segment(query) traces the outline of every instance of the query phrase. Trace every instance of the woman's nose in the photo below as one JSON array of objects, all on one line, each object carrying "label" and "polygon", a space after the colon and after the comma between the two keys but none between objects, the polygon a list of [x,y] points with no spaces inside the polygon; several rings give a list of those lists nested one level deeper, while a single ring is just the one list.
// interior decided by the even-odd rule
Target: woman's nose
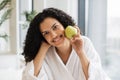
[{"label": "woman's nose", "polygon": [[57,36],[56,32],[55,31],[51,31],[51,37],[54,38]]}]

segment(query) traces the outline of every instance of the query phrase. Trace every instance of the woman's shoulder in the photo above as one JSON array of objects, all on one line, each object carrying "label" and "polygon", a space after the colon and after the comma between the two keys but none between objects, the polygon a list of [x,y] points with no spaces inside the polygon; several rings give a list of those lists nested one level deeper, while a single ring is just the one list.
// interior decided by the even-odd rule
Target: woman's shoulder
[{"label": "woman's shoulder", "polygon": [[84,41],[91,42],[91,40],[86,36],[82,36],[82,38]]},{"label": "woman's shoulder", "polygon": [[82,36],[82,37],[85,47],[93,46],[93,44],[89,37],[85,36]]}]

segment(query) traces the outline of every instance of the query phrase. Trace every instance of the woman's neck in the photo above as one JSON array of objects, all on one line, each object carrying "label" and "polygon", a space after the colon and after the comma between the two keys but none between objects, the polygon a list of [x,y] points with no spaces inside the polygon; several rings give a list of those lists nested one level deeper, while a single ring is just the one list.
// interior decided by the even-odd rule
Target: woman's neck
[{"label": "woman's neck", "polygon": [[66,64],[69,58],[70,54],[72,50],[72,47],[69,41],[67,41],[62,47],[56,48],[56,51],[62,60],[64,64]]}]

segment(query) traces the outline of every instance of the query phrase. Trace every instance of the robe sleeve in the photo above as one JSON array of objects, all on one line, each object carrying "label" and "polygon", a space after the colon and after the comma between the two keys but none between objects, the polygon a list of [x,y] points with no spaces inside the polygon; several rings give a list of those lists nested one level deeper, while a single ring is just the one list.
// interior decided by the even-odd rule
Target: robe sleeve
[{"label": "robe sleeve", "polygon": [[92,42],[90,40],[90,38],[89,40],[86,36],[84,40],[85,42],[85,46],[86,54],[88,58],[88,59],[90,62],[88,70],[88,74],[89,76],[88,80],[110,80],[110,79],[107,75],[102,68],[100,57],[93,46]]},{"label": "robe sleeve", "polygon": [[34,66],[33,61],[32,61],[28,63],[23,71],[22,76],[22,80],[48,80],[47,74],[45,72],[44,67],[42,67],[39,74],[38,73],[38,77],[34,76]]}]

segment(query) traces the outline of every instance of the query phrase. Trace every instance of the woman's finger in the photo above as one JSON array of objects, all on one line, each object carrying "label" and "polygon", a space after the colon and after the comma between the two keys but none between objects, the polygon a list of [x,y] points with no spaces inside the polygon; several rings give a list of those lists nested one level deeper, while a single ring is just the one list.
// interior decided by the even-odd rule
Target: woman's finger
[{"label": "woman's finger", "polygon": [[73,26],[77,29],[77,33],[80,34],[80,28],[77,26]]}]

